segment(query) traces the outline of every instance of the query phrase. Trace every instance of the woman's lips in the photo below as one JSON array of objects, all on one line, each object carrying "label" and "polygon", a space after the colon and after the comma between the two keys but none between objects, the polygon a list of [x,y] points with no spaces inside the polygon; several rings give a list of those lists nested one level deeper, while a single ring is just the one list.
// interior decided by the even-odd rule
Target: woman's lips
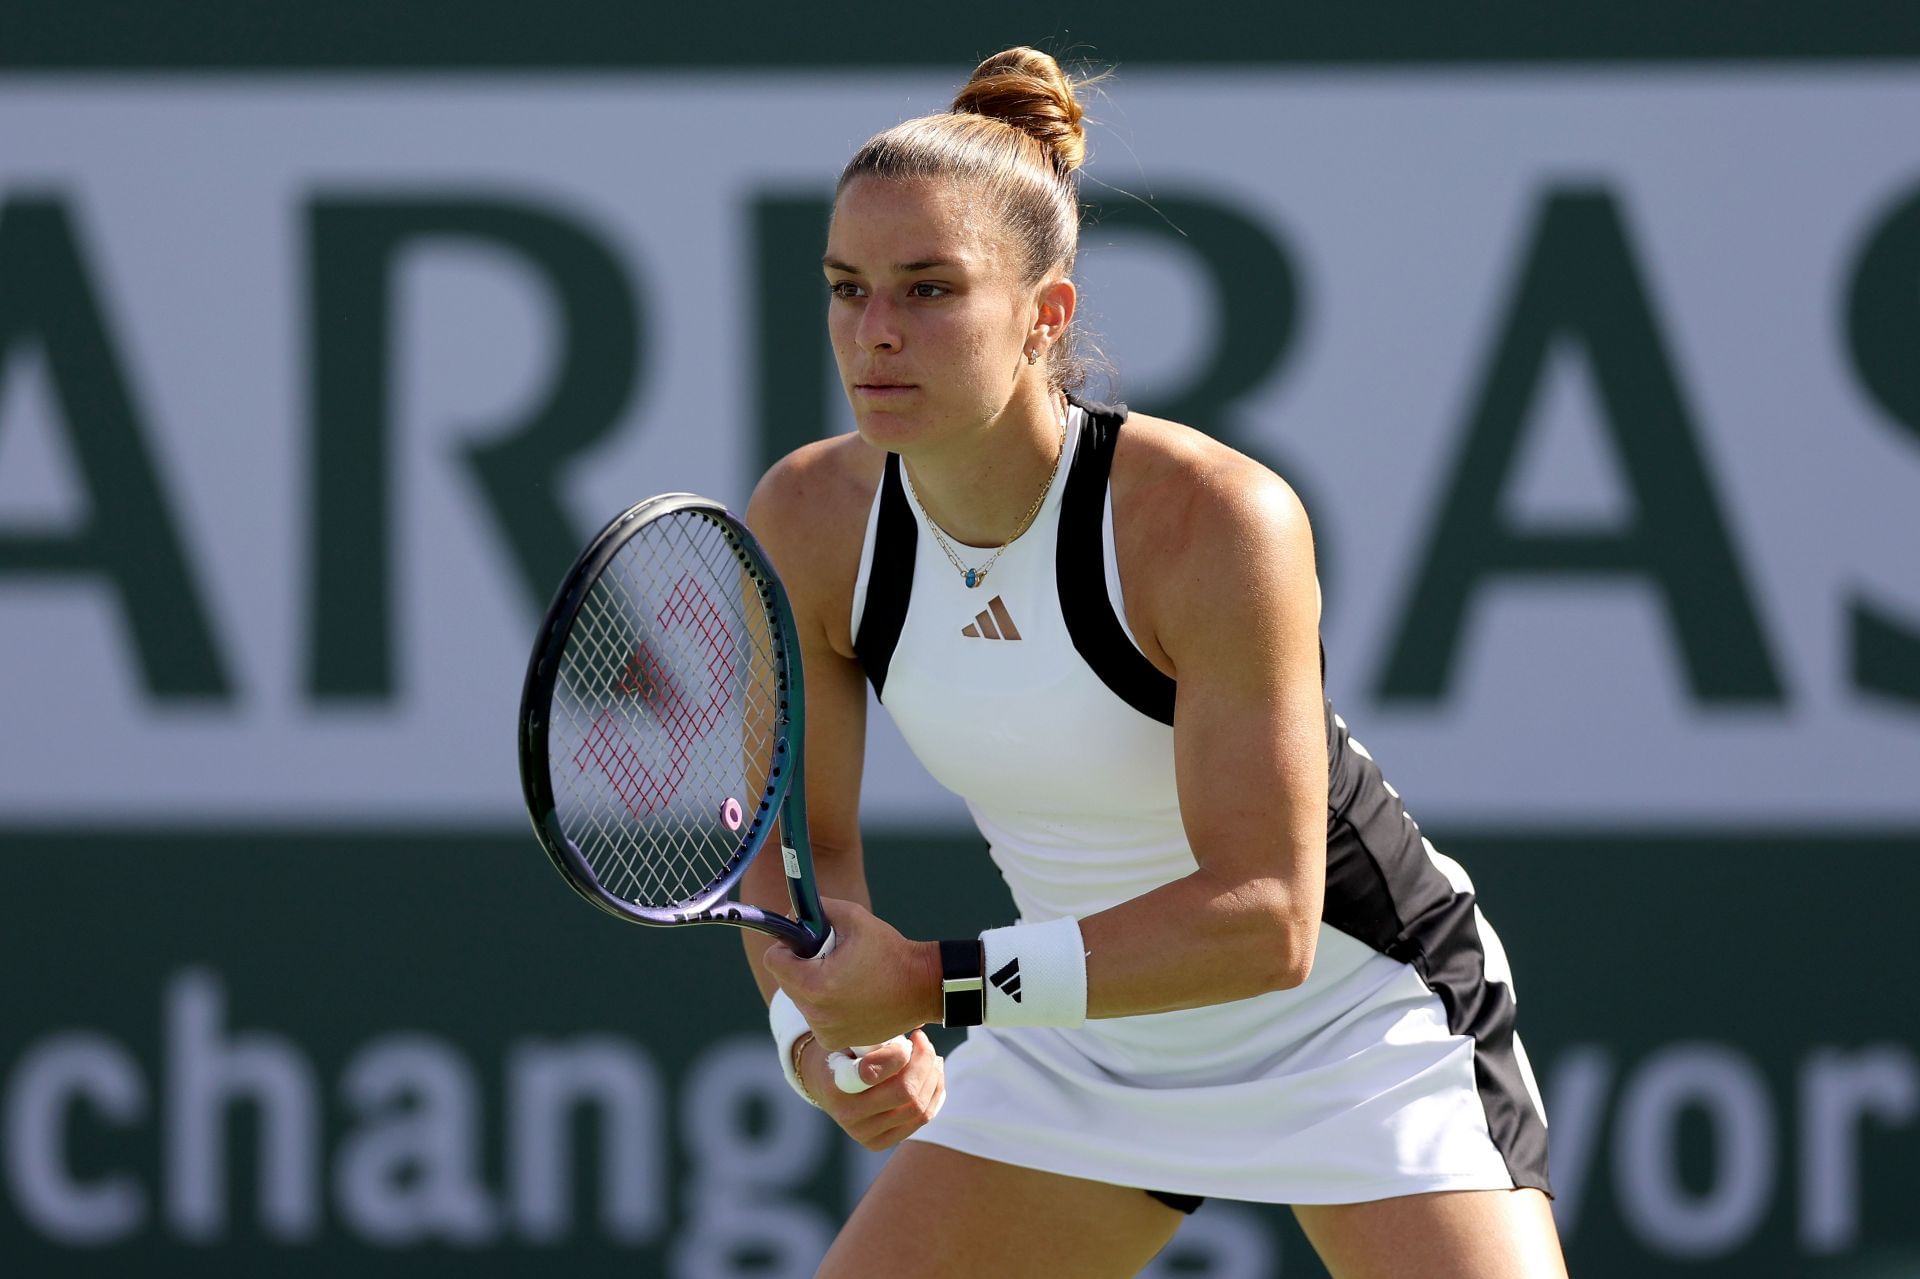
[{"label": "woman's lips", "polygon": [[883,399],[899,398],[917,389],[914,385],[873,383],[856,384],[856,393],[864,397]]}]

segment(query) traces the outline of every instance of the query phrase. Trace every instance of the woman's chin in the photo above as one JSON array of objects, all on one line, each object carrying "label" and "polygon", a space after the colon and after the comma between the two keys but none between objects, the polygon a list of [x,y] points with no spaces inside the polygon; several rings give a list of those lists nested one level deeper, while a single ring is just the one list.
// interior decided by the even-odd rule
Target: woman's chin
[{"label": "woman's chin", "polygon": [[910,442],[920,434],[922,425],[917,414],[903,406],[880,406],[855,404],[853,413],[856,429],[862,438],[875,447],[893,451]]}]

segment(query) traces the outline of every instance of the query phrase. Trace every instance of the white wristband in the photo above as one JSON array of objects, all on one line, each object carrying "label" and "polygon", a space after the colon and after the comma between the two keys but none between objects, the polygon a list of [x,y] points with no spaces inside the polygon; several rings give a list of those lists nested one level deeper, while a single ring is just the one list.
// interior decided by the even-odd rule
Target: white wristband
[{"label": "white wristband", "polygon": [[985,992],[984,1024],[990,1027],[1015,1026],[1078,1026],[1086,1020],[1087,995],[1086,958],[1079,920],[1069,916],[1048,921],[987,930],[979,935],[984,954]]},{"label": "white wristband", "polygon": [[809,1093],[798,1073],[793,1057],[793,1049],[800,1039],[811,1032],[803,1014],[783,990],[777,990],[768,1007],[769,1024],[775,1042],[782,1071],[789,1084],[800,1097],[816,1108],[818,1104]]},{"label": "white wristband", "polygon": [[[769,1022],[783,1074],[794,1091],[811,1105],[820,1105],[807,1089],[799,1074],[793,1051],[795,1044],[812,1032],[803,1015],[784,990],[777,990],[768,1007]],[[831,1050],[826,1059],[840,1091],[851,1094],[863,1093],[873,1086],[859,1074],[860,1055],[875,1049],[866,1048],[856,1052],[849,1050]],[[905,1036],[897,1036],[887,1044],[899,1044],[911,1052],[911,1041]]]}]

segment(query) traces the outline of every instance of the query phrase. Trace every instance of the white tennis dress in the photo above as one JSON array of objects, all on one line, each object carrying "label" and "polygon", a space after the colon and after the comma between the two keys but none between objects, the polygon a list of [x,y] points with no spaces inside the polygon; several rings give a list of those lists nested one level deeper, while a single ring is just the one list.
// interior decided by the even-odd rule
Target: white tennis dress
[{"label": "white tennis dress", "polygon": [[[1215,1006],[1051,1028],[974,1028],[948,1059],[946,1107],[916,1138],[1003,1162],[1154,1191],[1283,1203],[1355,1202],[1426,1191],[1547,1185],[1544,1111],[1512,1023],[1512,976],[1460,867],[1431,848],[1329,704],[1330,792],[1326,904],[1310,978],[1300,987]],[[1063,462],[1032,526],[1004,552],[980,587],[969,589],[927,532],[927,520],[891,457],[869,518],[852,618],[858,653],[886,708],[929,773],[964,799],[1026,923],[1095,913],[1194,871],[1174,784],[1171,681],[1146,662],[1125,626],[1106,478],[1125,409],[1074,405]]]}]

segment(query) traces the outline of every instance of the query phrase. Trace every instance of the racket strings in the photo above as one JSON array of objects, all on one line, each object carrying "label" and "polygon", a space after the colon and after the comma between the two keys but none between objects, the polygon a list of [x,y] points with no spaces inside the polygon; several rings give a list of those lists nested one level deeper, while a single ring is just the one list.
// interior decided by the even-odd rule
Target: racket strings
[{"label": "racket strings", "polygon": [[[683,700],[674,695],[674,674],[668,662],[648,653],[644,637],[632,636],[622,620],[635,615],[629,601],[617,601],[597,588],[582,614],[587,629],[575,627],[584,640],[576,686],[582,708],[600,707],[588,724],[575,723],[579,746],[567,761],[575,769],[571,796],[586,799],[577,812],[593,833],[590,839],[575,839],[604,886],[619,895],[653,906],[688,899],[725,869],[725,854],[675,818],[673,804],[689,764],[683,748],[689,739]],[[643,719],[622,709],[616,695],[638,696],[656,711],[670,749],[661,752]],[[634,680],[636,665],[647,671],[644,680]],[[604,784],[615,802],[595,791]]]},{"label": "racket strings", "polygon": [[549,763],[559,821],[606,890],[639,905],[661,908],[697,901],[729,872],[764,802],[780,734],[782,669],[777,634],[757,583],[721,526],[694,511],[654,520],[625,544],[592,584],[571,628],[556,681],[549,737]]},{"label": "racket strings", "polygon": [[[665,905],[690,899],[725,871],[732,849],[704,821],[690,820],[682,790],[693,761],[686,756],[699,734],[683,698],[674,696],[676,674],[670,662],[653,657],[647,684],[637,692],[631,675],[634,653],[628,652],[619,622],[621,611],[602,600],[591,602],[577,683],[581,711],[572,717],[577,748],[556,764],[573,767],[568,796],[581,802],[562,818],[583,822],[588,833],[574,837],[596,875],[610,892],[647,905]],[[654,715],[653,723],[620,707],[619,697],[643,697]],[[584,711],[597,705],[590,720]]]}]

